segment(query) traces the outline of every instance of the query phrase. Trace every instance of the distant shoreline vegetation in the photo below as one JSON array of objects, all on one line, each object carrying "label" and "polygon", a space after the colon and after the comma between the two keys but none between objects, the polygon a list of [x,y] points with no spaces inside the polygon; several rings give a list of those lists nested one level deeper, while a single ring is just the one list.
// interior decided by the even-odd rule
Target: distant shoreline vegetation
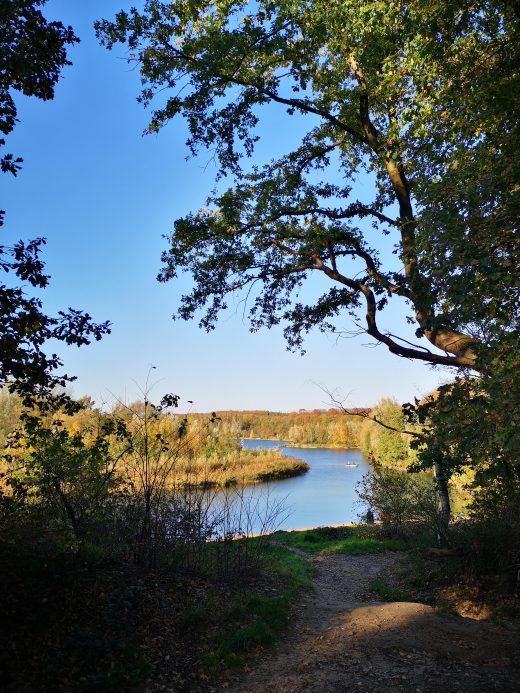
[{"label": "distant shoreline vegetation", "polygon": [[[197,413],[183,414],[149,404],[146,451],[151,467],[159,466],[164,483],[170,488],[223,487],[243,484],[248,485],[294,477],[306,473],[309,468],[305,462],[274,449],[244,449],[239,440],[265,440],[290,448],[359,449],[371,462],[391,468],[406,469],[416,456],[410,449],[408,437],[397,432],[405,426],[402,409],[396,402],[383,399],[375,409],[356,408],[351,415],[337,409],[319,410],[301,410],[290,413],[257,410],[249,411],[220,411],[210,414]],[[106,454],[118,458],[113,475],[137,487],[141,482],[144,448],[144,402],[135,402],[128,405],[118,402],[110,413],[100,412],[90,398],[82,398],[83,408],[74,415],[61,415],[63,428],[90,446],[101,426],[119,427],[119,421],[126,426],[126,434],[120,440],[111,442]],[[4,390],[1,394],[0,448],[6,448],[10,435],[17,429],[22,408],[20,399]],[[371,415],[395,427],[398,431],[385,429],[370,420]],[[129,439],[133,440],[130,449],[124,451]]]},{"label": "distant shoreline vegetation", "polygon": [[292,441],[282,440],[275,438],[262,438],[254,436],[249,437],[245,436],[242,436],[242,440],[256,440],[268,442],[279,442],[281,447],[289,448],[310,449],[314,448],[319,449],[360,449],[359,446],[349,446],[337,444],[323,443],[296,443]]},{"label": "distant shoreline vegetation", "polygon": [[[211,415],[221,444],[225,440],[254,440],[269,441],[288,448],[347,449],[359,449],[371,463],[394,469],[405,470],[416,461],[416,452],[410,448],[410,437],[400,432],[409,426],[405,419],[401,405],[392,400],[382,399],[375,408],[362,407],[352,408],[350,413],[334,408],[323,410],[299,410],[291,413],[260,410],[240,411],[232,410],[215,412]],[[188,414],[187,419],[192,426],[200,425],[210,414]],[[373,421],[374,417],[395,430],[390,430]]]},{"label": "distant shoreline vegetation", "polygon": [[[333,408],[326,410],[301,410],[289,413],[256,410],[250,411],[216,411],[220,432],[246,439],[257,439],[277,441],[290,441],[291,445],[299,447],[322,447],[356,449],[361,447],[363,425],[366,420],[358,414],[370,414],[371,408],[356,408],[357,415],[350,415]],[[208,414],[188,414],[188,420],[204,419]]]}]

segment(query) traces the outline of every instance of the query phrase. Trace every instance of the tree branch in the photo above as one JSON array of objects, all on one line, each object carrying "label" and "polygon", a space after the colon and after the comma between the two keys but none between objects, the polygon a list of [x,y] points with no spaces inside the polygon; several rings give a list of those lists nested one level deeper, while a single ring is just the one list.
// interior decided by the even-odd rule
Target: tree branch
[{"label": "tree branch", "polygon": [[[253,89],[263,96],[273,101],[299,110],[303,112],[318,115],[332,124],[342,131],[347,133],[360,143],[366,143],[367,141],[363,135],[341,121],[336,117],[330,113],[313,105],[307,101],[301,99],[291,98],[287,98],[280,96],[273,90],[254,82],[239,78],[235,75],[221,73],[217,76],[224,85],[233,84],[247,88]],[[188,55],[178,48],[167,43],[163,43],[164,48],[172,52],[179,58],[193,65],[197,65],[198,61],[196,57]]]},{"label": "tree branch", "polygon": [[425,440],[425,436],[418,432],[405,429],[400,429],[387,424],[376,417],[365,411],[352,410],[344,407],[344,400],[338,400],[327,388],[320,386],[321,389],[326,393],[333,405],[346,415],[359,417],[376,423],[386,429],[413,437],[420,440]]},{"label": "tree branch", "polygon": [[414,349],[408,350],[408,355],[396,349],[397,345],[389,337],[382,335],[374,324],[369,326],[369,333],[380,341],[387,344],[391,352],[411,358],[417,358],[435,363],[476,369],[476,356],[471,347],[474,341],[471,337],[448,329],[431,327],[435,317],[431,301],[427,297],[429,293],[420,274],[415,244],[415,219],[411,201],[410,188],[401,160],[392,158],[383,149],[380,142],[380,135],[370,119],[368,89],[364,74],[354,55],[350,54],[349,62],[360,87],[359,114],[367,142],[376,154],[380,156],[384,163],[399,206],[401,244],[405,275],[409,285],[408,297],[414,305],[416,319],[427,339],[439,349],[453,353],[455,357],[438,357],[426,359]]}]

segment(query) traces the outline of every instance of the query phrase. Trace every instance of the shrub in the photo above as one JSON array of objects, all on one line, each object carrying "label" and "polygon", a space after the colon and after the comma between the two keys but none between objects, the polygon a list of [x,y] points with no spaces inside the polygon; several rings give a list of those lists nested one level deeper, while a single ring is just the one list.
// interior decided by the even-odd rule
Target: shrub
[{"label": "shrub", "polygon": [[471,507],[470,520],[458,523],[451,529],[451,542],[460,548],[463,554],[466,571],[472,575],[493,574],[500,574],[512,589],[520,587],[519,581],[520,561],[520,518],[518,510],[520,506],[520,482],[511,480],[506,483],[503,479],[496,479],[487,483],[485,487],[475,489],[473,503]]},{"label": "shrub", "polygon": [[428,536],[438,537],[441,525],[438,498],[433,478],[425,474],[414,474],[389,470],[377,466],[370,474],[366,474],[358,485],[356,489],[361,502],[376,516],[391,533],[406,534],[412,531],[416,533],[418,528]]}]

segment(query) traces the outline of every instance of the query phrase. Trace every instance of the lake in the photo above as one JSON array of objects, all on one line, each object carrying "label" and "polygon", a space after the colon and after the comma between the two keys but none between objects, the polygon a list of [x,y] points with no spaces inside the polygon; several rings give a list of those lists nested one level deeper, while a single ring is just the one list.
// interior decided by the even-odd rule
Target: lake
[{"label": "lake", "polygon": [[[306,474],[293,478],[247,487],[242,491],[245,505],[249,507],[257,507],[260,515],[264,512],[266,505],[271,508],[283,501],[287,509],[278,529],[300,529],[318,526],[341,524],[360,521],[358,516],[362,511],[362,507],[356,503],[358,499],[355,489],[357,483],[370,469],[370,465],[358,449],[333,449],[284,447],[283,442],[252,439],[243,439],[242,444],[245,449],[279,447],[282,453],[306,461],[311,467]],[[260,532],[262,523],[257,517],[250,521],[253,532]],[[355,463],[358,467],[345,467]]]}]

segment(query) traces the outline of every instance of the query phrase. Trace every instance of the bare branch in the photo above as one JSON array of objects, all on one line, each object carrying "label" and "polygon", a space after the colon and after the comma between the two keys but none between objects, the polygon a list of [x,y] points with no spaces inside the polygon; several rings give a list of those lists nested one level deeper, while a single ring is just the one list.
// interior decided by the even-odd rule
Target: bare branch
[{"label": "bare branch", "polygon": [[361,417],[362,418],[373,422],[388,430],[411,436],[419,440],[425,440],[425,436],[418,432],[400,428],[389,425],[367,411],[361,411],[354,409],[349,409],[344,406],[345,399],[341,400],[337,399],[333,392],[329,391],[325,386],[319,385],[320,389],[328,396],[331,403],[345,415]]}]

